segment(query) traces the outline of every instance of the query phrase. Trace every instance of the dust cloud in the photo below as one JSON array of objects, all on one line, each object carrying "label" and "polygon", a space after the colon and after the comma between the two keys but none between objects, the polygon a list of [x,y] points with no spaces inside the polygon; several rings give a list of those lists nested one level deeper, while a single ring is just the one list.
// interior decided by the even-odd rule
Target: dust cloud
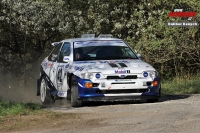
[{"label": "dust cloud", "polygon": [[1,82],[0,93],[0,97],[5,101],[21,102],[25,102],[40,103],[40,97],[38,96],[36,96],[37,85],[36,78],[35,80],[35,84],[33,79],[30,83],[29,81],[27,86],[20,86],[16,85],[17,84],[13,82],[6,80],[8,81],[1,81],[2,83]]}]

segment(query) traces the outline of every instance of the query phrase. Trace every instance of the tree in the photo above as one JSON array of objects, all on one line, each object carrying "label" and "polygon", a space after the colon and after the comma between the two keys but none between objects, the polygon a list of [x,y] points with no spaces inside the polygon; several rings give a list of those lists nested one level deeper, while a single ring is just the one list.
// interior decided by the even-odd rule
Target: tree
[{"label": "tree", "polygon": [[[155,0],[89,0],[84,1],[78,0],[69,1],[59,0],[34,0],[30,1],[24,0],[2,0],[0,3],[1,8],[0,11],[0,49],[1,53],[0,58],[1,70],[19,77],[22,79],[29,79],[37,76],[33,69],[39,69],[39,64],[46,54],[42,55],[49,52],[51,48],[50,43],[54,41],[58,41],[67,38],[80,37],[82,34],[89,33],[101,34],[110,33],[115,37],[123,38],[131,47],[144,56],[145,60],[157,68],[164,77],[169,76],[178,76],[186,71],[190,73],[195,73],[199,68],[199,35],[200,31],[198,27],[191,28],[169,27],[165,24],[170,21],[179,21],[180,19],[168,17],[169,12],[174,10],[177,4],[180,5],[184,4],[192,11],[198,11],[200,4],[200,2],[183,0],[176,3],[171,0],[162,0],[164,1]],[[199,15],[193,20],[199,22]]]}]

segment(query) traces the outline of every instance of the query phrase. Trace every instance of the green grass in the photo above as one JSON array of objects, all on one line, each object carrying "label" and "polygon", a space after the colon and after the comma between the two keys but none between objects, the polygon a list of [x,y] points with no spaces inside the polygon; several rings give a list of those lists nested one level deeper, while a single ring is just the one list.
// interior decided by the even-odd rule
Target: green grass
[{"label": "green grass", "polygon": [[37,112],[39,110],[43,107],[42,106],[36,103],[17,103],[9,101],[9,102],[2,100],[2,98],[0,98],[0,119],[2,116],[11,115],[25,115]]},{"label": "green grass", "polygon": [[172,80],[165,80],[161,82],[162,88],[162,94],[166,95],[170,94],[168,95],[177,94],[195,94],[200,93],[200,75],[196,75],[194,76],[186,76],[170,79]]}]

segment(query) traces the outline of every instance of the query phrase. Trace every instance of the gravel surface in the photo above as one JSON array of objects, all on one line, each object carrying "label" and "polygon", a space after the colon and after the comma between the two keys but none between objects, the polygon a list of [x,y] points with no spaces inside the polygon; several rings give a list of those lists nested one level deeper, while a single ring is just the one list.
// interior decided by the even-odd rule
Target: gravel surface
[{"label": "gravel surface", "polygon": [[200,95],[196,95],[190,95],[168,96],[163,96],[158,103],[147,103],[143,102],[139,103],[135,102],[111,103],[97,103],[87,104],[83,107],[79,108],[74,108],[70,107],[66,104],[64,105],[57,103],[57,106],[52,107],[46,109],[53,111],[69,113],[82,114],[79,120],[84,122],[80,122],[76,123],[72,118],[70,128],[60,125],[59,127],[52,129],[45,129],[45,127],[43,131],[37,131],[43,133],[49,132],[48,133],[58,132],[56,133],[80,133],[123,133],[170,133],[200,133]]},{"label": "gravel surface", "polygon": [[[0,128],[0,133],[8,132],[11,133],[65,133],[200,133],[200,94],[196,94],[194,95],[162,96],[159,102],[155,103],[147,103],[144,101],[139,103],[135,101],[131,102],[99,102],[85,103],[85,106],[80,108],[72,108],[67,100],[57,100],[54,105],[45,109],[46,110],[56,112],[55,115],[49,115],[45,113],[39,116],[37,115],[24,115],[12,117],[13,116],[8,116],[9,118],[5,121],[1,121]],[[39,97],[35,97],[35,100],[40,98]]]}]

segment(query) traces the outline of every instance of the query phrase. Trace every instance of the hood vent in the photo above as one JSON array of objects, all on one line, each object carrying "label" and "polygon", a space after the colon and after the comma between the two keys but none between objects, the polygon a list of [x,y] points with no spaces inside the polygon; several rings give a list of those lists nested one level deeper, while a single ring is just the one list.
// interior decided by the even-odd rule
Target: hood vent
[{"label": "hood vent", "polygon": [[117,63],[122,67],[127,67],[127,65],[123,63]]},{"label": "hood vent", "polygon": [[118,67],[116,64],[112,63],[107,63],[113,68],[114,67]]}]

